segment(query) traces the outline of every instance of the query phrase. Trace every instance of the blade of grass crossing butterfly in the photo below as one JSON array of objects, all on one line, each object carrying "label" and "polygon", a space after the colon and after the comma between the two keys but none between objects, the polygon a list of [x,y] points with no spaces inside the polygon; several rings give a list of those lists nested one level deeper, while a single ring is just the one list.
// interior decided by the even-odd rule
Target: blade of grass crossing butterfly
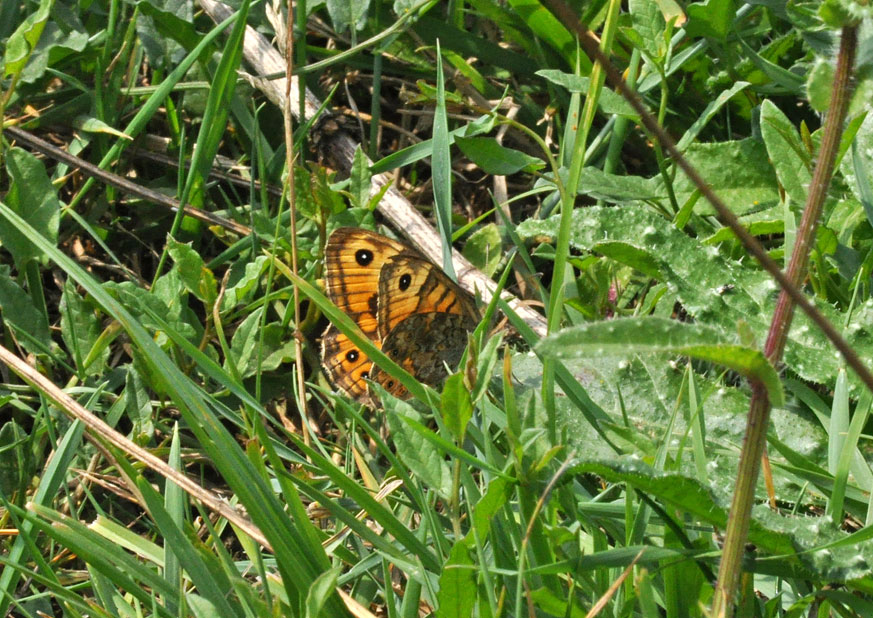
[{"label": "blade of grass crossing butterfly", "polygon": [[439,39],[437,41],[437,99],[434,118],[433,131],[433,147],[432,164],[433,186],[436,216],[440,234],[442,238],[443,258],[443,270],[452,281],[457,280],[452,260],[452,232],[451,215],[452,209],[451,186],[451,166],[447,116],[445,102],[445,88]]}]

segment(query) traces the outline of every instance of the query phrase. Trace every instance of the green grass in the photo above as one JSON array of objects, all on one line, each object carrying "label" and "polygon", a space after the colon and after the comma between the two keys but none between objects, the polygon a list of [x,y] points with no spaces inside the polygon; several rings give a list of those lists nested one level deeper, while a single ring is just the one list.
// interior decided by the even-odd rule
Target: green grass
[{"label": "green grass", "polygon": [[[293,71],[334,116],[296,119],[287,140],[281,109],[238,71],[264,72],[242,48],[246,25],[273,36],[263,3],[238,2],[220,26],[197,6],[156,1],[1,2],[0,289],[2,380],[0,384],[0,616],[457,616],[776,617],[873,615],[873,521],[869,369],[873,360],[873,133],[869,7],[845,0],[810,3],[603,1],[569,7],[556,0],[304,3],[297,6]],[[434,262],[447,262],[449,242],[524,306],[482,295],[483,325],[472,337],[465,361],[438,392],[410,383],[411,401],[383,397],[383,410],[368,410],[335,391],[320,371],[318,338],[329,320],[345,331],[354,327],[320,291],[324,240],[334,227],[356,225],[403,237],[395,189],[417,207],[444,242]],[[812,305],[772,322],[780,292],[771,265],[789,269]],[[53,154],[21,130],[135,184],[133,191]],[[157,191],[213,215],[209,221],[149,200],[135,186]],[[357,155],[335,156],[336,126],[364,140]],[[377,173],[389,173],[391,190],[369,188]],[[615,86],[616,68],[636,99]],[[706,183],[701,187],[683,171],[688,164]],[[783,326],[788,334],[783,349],[772,334]],[[765,444],[769,465],[757,472]]]}]

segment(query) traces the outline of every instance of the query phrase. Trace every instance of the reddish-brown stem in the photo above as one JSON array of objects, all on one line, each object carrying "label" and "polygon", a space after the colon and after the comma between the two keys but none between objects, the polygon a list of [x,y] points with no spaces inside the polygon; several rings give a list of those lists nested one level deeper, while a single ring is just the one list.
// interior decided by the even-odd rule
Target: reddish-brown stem
[{"label": "reddish-brown stem", "polygon": [[[741,571],[741,561],[749,526],[760,462],[766,445],[766,432],[769,422],[770,406],[765,389],[753,387],[745,438],[738,465],[737,480],[728,521],[721,563],[711,615],[717,617],[732,615],[733,599]],[[824,129],[819,155],[786,276],[793,286],[800,286],[806,275],[811,248],[836,161],[844,121],[851,93],[851,77],[857,42],[857,28],[843,27],[831,103]],[[774,364],[778,364],[781,360],[794,312],[794,304],[790,295],[783,289],[777,302],[764,350],[766,356]]]},{"label": "reddish-brown stem", "polygon": [[[857,27],[849,26],[842,29],[840,49],[838,54],[833,95],[820,148],[818,160],[810,186],[807,201],[798,230],[792,255],[786,273],[787,279],[795,286],[800,286],[806,276],[809,257],[823,206],[833,173],[845,118],[851,94],[851,78],[857,42]],[[794,309],[792,298],[783,290],[779,297],[764,350],[767,357],[775,364],[781,360],[791,323]]]}]

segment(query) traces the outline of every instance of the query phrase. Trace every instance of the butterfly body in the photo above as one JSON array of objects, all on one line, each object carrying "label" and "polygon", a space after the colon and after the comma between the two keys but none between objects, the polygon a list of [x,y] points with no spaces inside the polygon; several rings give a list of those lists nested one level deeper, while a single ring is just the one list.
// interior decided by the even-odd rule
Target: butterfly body
[{"label": "butterfly body", "polygon": [[[475,328],[479,318],[473,299],[437,267],[408,245],[366,230],[354,228],[339,228],[332,233],[326,245],[325,258],[326,291],[329,298],[355,321],[368,338],[392,359],[423,383],[436,386],[446,374],[445,365],[454,366],[459,362],[467,342],[467,333]],[[367,384],[368,378],[379,383],[395,396],[407,396],[405,388],[373,364],[365,354],[335,327],[329,326],[323,336],[323,364],[332,381],[354,398],[363,401],[369,400]]]}]

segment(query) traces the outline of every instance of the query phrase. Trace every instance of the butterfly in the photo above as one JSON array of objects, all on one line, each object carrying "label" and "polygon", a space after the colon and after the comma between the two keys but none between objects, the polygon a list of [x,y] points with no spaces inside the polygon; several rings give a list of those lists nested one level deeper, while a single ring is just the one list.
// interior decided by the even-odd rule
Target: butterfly
[{"label": "butterfly", "polygon": [[[367,230],[356,228],[337,228],[328,239],[325,251],[325,272],[326,292],[331,301],[352,318],[368,338],[388,356],[421,382],[435,387],[446,375],[445,366],[457,366],[467,343],[467,334],[478,325],[479,315],[472,297],[448,277],[444,272],[409,245]],[[409,396],[402,384],[381,370],[345,335],[331,324],[322,336],[322,356],[324,369],[334,383],[356,400],[373,403],[366,380],[375,381],[396,397],[403,398]]]}]

